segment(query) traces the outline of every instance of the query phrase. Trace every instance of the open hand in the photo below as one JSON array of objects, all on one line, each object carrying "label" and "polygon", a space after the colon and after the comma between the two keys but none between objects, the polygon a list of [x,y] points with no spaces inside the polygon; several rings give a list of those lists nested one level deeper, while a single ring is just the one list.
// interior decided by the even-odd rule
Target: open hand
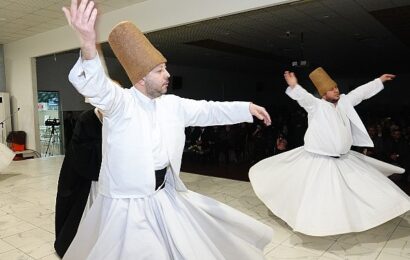
[{"label": "open hand", "polygon": [[392,80],[396,77],[396,75],[390,74],[382,74],[384,75],[380,76],[380,80],[384,83],[384,82]]},{"label": "open hand", "polygon": [[[71,4],[70,8],[64,7],[62,9],[65,14],[67,20],[69,25],[73,28],[77,35],[80,41],[81,45],[82,54],[84,59],[91,59],[95,57],[96,53],[96,38],[95,23],[97,15],[97,10],[93,1],[86,0],[71,0]],[[81,1],[80,4],[77,3]]]},{"label": "open hand", "polygon": [[270,116],[264,107],[259,106],[252,103],[250,103],[249,109],[251,114],[261,120],[263,120],[264,124],[268,126],[271,124],[271,120]]},{"label": "open hand", "polygon": [[289,86],[293,88],[294,87],[298,84],[297,78],[296,77],[294,73],[293,72],[285,71],[284,73],[284,77],[288,85]]}]

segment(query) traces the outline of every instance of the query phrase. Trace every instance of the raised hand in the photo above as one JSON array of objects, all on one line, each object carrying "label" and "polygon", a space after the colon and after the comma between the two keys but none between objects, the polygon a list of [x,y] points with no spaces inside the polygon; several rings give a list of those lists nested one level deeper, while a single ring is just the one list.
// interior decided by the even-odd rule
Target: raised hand
[{"label": "raised hand", "polygon": [[382,74],[384,75],[380,76],[380,80],[384,83],[384,82],[392,80],[396,77],[396,75],[390,74]]},{"label": "raised hand", "polygon": [[261,120],[263,120],[264,124],[268,126],[271,124],[271,120],[270,116],[264,107],[259,106],[252,103],[250,103],[249,109],[251,114]]},{"label": "raised hand", "polygon": [[293,87],[297,85],[298,83],[297,79],[294,73],[293,72],[285,71],[284,73],[284,77],[288,85],[288,86]]},{"label": "raised hand", "polygon": [[[62,9],[65,14],[68,23],[73,29],[76,33],[80,41],[82,54],[83,59],[93,59],[96,54],[96,38],[95,23],[97,15],[97,10],[93,1],[86,0],[72,0],[70,8],[64,7]],[[77,3],[81,1],[80,4]]]}]

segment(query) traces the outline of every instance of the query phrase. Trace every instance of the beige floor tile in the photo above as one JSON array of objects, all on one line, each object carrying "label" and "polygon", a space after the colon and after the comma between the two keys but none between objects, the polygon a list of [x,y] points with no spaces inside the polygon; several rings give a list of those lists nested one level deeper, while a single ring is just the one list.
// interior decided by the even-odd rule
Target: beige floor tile
[{"label": "beige floor tile", "polygon": [[359,244],[348,244],[341,242],[336,241],[322,256],[331,259],[335,259],[368,260],[372,260],[376,259],[382,249],[383,248],[370,248],[364,247]]},{"label": "beige floor tile", "polygon": [[38,228],[24,232],[8,237],[4,238],[3,240],[28,255],[34,258],[40,258],[51,254],[54,252],[53,243],[54,239],[54,235],[49,232],[43,230]]},{"label": "beige floor tile", "polygon": [[15,249],[4,253],[2,253],[0,255],[0,260],[33,260],[35,259],[25,254],[21,251],[17,249]]},{"label": "beige floor tile", "polygon": [[[275,230],[272,242],[265,248],[264,253],[267,259],[319,259],[323,260],[340,259],[390,259],[409,259],[410,229],[410,211],[380,226],[364,232],[324,237],[312,237],[293,232],[285,222],[272,214],[255,195],[249,182],[231,180],[187,173],[181,173],[181,177],[189,189],[213,198],[229,205],[253,217],[270,226]],[[58,177],[63,157],[53,157],[13,162],[0,176],[0,260],[27,259],[58,260],[53,248],[54,234],[54,219],[55,199]]]},{"label": "beige floor tile", "polygon": [[298,259],[315,260],[320,258],[320,255],[315,254],[311,252],[304,250],[300,248],[293,248],[282,245],[279,245],[279,246],[275,248],[266,255],[267,260],[274,259]]},{"label": "beige floor tile", "polygon": [[383,253],[409,258],[410,260],[410,227],[406,227],[398,226],[396,230],[395,230],[390,238],[390,239],[386,244],[382,251]]},{"label": "beige floor tile", "polygon": [[11,250],[16,249],[13,246],[5,242],[1,239],[0,240],[0,254],[4,253]]}]

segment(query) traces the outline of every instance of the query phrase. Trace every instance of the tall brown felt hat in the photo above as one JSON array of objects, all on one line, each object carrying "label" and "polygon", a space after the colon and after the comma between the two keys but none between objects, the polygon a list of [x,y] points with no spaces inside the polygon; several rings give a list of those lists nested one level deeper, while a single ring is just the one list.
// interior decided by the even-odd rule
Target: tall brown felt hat
[{"label": "tall brown felt hat", "polygon": [[313,71],[309,74],[309,77],[317,89],[321,97],[322,96],[328,91],[331,90],[336,87],[337,87],[337,83],[330,77],[322,67],[319,67]]},{"label": "tall brown felt hat", "polygon": [[115,55],[125,70],[133,85],[134,85],[150,72],[154,68],[158,65],[166,62],[165,57],[155,48],[138,28],[132,23],[128,21],[124,21],[115,26],[109,34],[108,41]]}]

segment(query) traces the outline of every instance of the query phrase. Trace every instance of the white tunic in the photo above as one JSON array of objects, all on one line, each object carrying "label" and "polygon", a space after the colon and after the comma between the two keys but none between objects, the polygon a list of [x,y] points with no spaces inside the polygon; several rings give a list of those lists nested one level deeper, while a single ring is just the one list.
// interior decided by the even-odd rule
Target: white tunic
[{"label": "white tunic", "polygon": [[336,106],[333,104],[323,99],[318,99],[304,89],[299,84],[293,88],[288,87],[286,92],[290,97],[298,102],[308,113],[308,127],[304,139],[304,146],[305,150],[313,153],[331,156],[339,156],[348,152],[352,144],[359,146],[374,146],[362,122],[353,107],[361,102],[362,100],[367,99],[376,94],[383,89],[383,85],[380,79],[376,79],[368,83],[357,88],[346,95],[342,94]]},{"label": "white tunic", "polygon": [[308,128],[304,137],[305,145],[287,152],[260,161],[250,169],[249,177],[256,194],[274,214],[281,218],[296,231],[313,236],[326,236],[352,232],[358,232],[366,230],[381,224],[408,211],[410,207],[410,198],[398,187],[385,176],[395,173],[403,173],[404,169],[388,164],[349,150],[352,144],[360,146],[374,146],[362,122],[354,109],[355,105],[379,92],[384,87],[379,78],[351,91],[346,95],[342,95],[336,106],[322,99],[318,99],[299,86],[287,89],[286,93],[300,104],[308,113]]},{"label": "white tunic", "polygon": [[[75,238],[64,256],[65,260],[88,260],[171,259],[184,260],[263,259],[263,249],[272,239],[272,229],[256,220],[224,204],[186,189],[179,177],[181,161],[185,139],[184,130],[186,126],[203,126],[244,122],[252,122],[252,117],[249,111],[249,103],[241,102],[211,102],[190,100],[171,95],[165,95],[150,101],[135,88],[123,89],[115,85],[105,75],[98,57],[88,61],[78,61],[70,73],[70,80],[79,92],[88,98],[92,104],[104,111],[103,138],[103,157],[99,181],[99,193],[79,227]],[[169,164],[164,188],[156,191],[154,169],[160,169]]]},{"label": "white tunic", "polygon": [[152,139],[153,148],[152,152],[154,161],[154,169],[157,170],[163,169],[169,165],[169,161],[164,142],[163,142],[160,128],[157,116],[156,115],[156,99],[151,99],[144,95],[140,91],[136,90],[136,96],[147,109],[147,113],[150,120],[152,130],[151,141]]},{"label": "white tunic", "polygon": [[[158,146],[153,141],[156,126],[158,125],[170,164],[170,174],[177,190],[186,192],[186,188],[179,177],[179,173],[185,140],[184,129],[188,126],[202,126],[232,124],[243,122],[252,122],[253,118],[249,111],[249,102],[213,102],[199,101],[181,98],[173,95],[163,95],[155,100],[155,108],[148,106],[136,88],[124,89],[119,87],[106,77],[97,55],[96,59],[83,61],[79,60],[71,71],[69,77],[70,81],[79,92],[89,99],[90,103],[104,111],[103,140],[102,152],[103,156],[99,181],[99,190],[103,195],[115,198],[133,198],[143,197],[153,193],[155,186],[155,179],[154,172],[156,167],[152,150],[158,151]],[[153,117],[158,119],[153,121]]]}]

